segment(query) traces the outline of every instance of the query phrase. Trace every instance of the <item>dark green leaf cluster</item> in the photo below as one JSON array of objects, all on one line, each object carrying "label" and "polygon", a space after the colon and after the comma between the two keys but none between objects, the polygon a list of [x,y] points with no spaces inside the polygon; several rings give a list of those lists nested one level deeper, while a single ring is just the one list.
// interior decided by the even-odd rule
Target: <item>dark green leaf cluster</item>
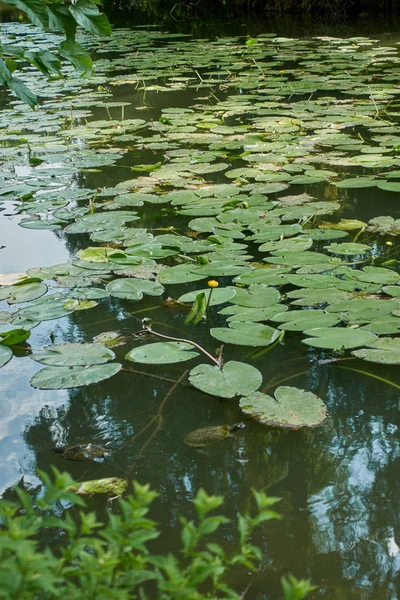
[{"label": "dark green leaf cluster", "polygon": [[[40,471],[45,490],[36,497],[21,488],[17,488],[18,502],[0,501],[0,598],[9,600],[17,598],[21,600],[64,598],[70,600],[82,600],[91,598],[120,600],[138,598],[197,600],[209,598],[239,599],[243,597],[228,585],[229,573],[240,565],[253,572],[262,558],[260,549],[250,542],[254,529],[266,521],[279,518],[271,508],[278,498],[267,497],[265,493],[252,490],[256,508],[253,514],[239,514],[237,524],[239,547],[236,551],[230,552],[208,539],[228,519],[213,512],[223,504],[222,496],[209,496],[202,488],[194,498],[195,519],[180,518],[182,550],[179,554],[154,555],[148,548],[147,543],[159,537],[160,533],[155,522],[148,517],[149,507],[157,495],[148,485],[133,484],[133,494],[118,500],[118,509],[109,510],[107,522],[100,522],[94,512],[80,511],[76,518],[68,510],[60,517],[60,507],[66,503],[85,507],[82,499],[68,491],[73,482],[69,475],[54,469],[54,479]],[[301,600],[314,588],[305,580],[300,581],[291,577],[281,580],[286,600]],[[57,555],[48,548],[42,549],[37,539],[46,532],[62,537],[63,543]]]},{"label": "dark green leaf cluster", "polygon": [[34,25],[45,31],[50,31],[62,34],[66,37],[58,46],[58,56],[48,50],[39,48],[35,51],[26,51],[21,47],[6,43],[0,43],[0,85],[4,85],[14,92],[21,100],[33,108],[37,103],[37,96],[21,81],[13,75],[22,62],[27,62],[47,76],[61,76],[61,56],[73,64],[75,68],[85,74],[90,73],[92,66],[92,60],[84,47],[75,40],[76,32],[78,25],[94,35],[111,35],[111,26],[105,14],[99,12],[97,5],[97,0],[78,0],[74,3],[70,3],[63,0],[55,0],[49,3],[42,0],[6,0],[8,4],[22,11]]}]

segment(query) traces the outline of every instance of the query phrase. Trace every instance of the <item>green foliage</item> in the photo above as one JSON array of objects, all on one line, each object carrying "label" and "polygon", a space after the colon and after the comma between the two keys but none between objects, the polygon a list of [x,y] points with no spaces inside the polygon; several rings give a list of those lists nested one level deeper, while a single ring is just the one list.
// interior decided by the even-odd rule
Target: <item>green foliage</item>
[{"label": "green foliage", "polygon": [[35,51],[29,51],[17,46],[6,43],[0,43],[0,85],[4,85],[14,92],[19,99],[26,103],[33,109],[36,105],[38,100],[36,95],[12,74],[18,69],[20,62],[27,62],[47,76],[54,75],[61,77],[61,65],[60,56],[71,62],[77,70],[85,74],[91,73],[92,61],[84,47],[74,40],[78,25],[94,35],[111,35],[111,27],[106,16],[98,11],[97,0],[77,0],[73,5],[62,0],[54,0],[48,3],[43,0],[7,0],[6,4],[10,5],[23,12],[33,24],[43,30],[62,34],[66,37],[58,46],[58,56],[47,50],[39,48]]},{"label": "green foliage", "polygon": [[[118,499],[118,510],[109,511],[106,522],[100,522],[95,513],[82,510],[75,517],[68,510],[63,517],[57,516],[61,502],[84,507],[83,499],[66,490],[75,484],[68,474],[54,469],[54,481],[46,473],[38,472],[44,484],[44,492],[34,497],[21,488],[17,488],[18,502],[0,501],[0,598],[25,600],[62,597],[74,600],[90,598],[123,600],[133,598],[148,598],[146,591],[149,585],[151,597],[163,600],[200,600],[208,598],[238,599],[243,597],[228,584],[230,572],[240,566],[254,573],[262,557],[261,550],[250,542],[254,530],[266,521],[280,517],[271,508],[278,500],[254,489],[253,496],[256,506],[254,513],[238,514],[237,521],[239,548],[232,552],[208,539],[219,527],[230,520],[213,512],[223,504],[222,496],[210,496],[201,488],[194,499],[195,518],[180,517],[182,547],[179,554],[154,555],[146,544],[160,536],[156,523],[148,517],[149,508],[157,494],[146,485],[133,484],[133,494]],[[291,577],[281,579],[286,600],[302,600],[313,588],[309,582]],[[63,533],[63,544],[56,555],[49,547],[42,549],[37,539],[44,532]]]}]

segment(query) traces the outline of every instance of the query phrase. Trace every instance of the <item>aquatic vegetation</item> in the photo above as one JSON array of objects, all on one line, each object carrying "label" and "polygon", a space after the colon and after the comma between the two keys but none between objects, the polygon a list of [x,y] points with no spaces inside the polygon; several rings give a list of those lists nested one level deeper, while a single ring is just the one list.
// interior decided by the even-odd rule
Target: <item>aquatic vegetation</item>
[{"label": "aquatic vegetation", "polygon": [[[133,346],[124,359],[141,364],[161,365],[202,359],[189,373],[190,384],[213,397],[232,398],[243,395],[242,409],[253,393],[270,398],[257,391],[262,383],[262,372],[248,362],[224,361],[230,345],[271,350],[284,339],[302,335],[304,344],[343,355],[349,348],[355,357],[378,363],[397,364],[397,340],[385,337],[400,332],[400,277],[395,270],[397,252],[392,241],[400,232],[394,216],[378,216],[366,221],[342,217],[358,190],[396,195],[400,190],[400,161],[396,148],[400,131],[396,124],[398,87],[394,79],[399,50],[364,38],[295,40],[261,34],[252,45],[240,38],[220,39],[201,45],[186,37],[151,30],[117,30],[112,39],[82,38],[89,49],[95,49],[96,74],[82,90],[82,82],[70,73],[62,91],[60,81],[50,81],[33,116],[18,102],[3,110],[0,121],[1,203],[16,203],[22,228],[48,229],[80,246],[71,263],[29,269],[27,273],[0,275],[0,299],[17,310],[5,309],[1,316],[0,362],[4,365],[11,359],[12,347],[29,339],[29,332],[43,321],[98,307],[127,316],[135,301],[143,315],[154,306],[167,311],[166,297],[177,298],[176,306],[191,310],[174,337],[151,329],[123,332]],[[121,367],[106,338],[78,345],[72,340],[31,352],[32,359],[47,365],[32,377],[31,385],[43,389],[62,389],[91,384],[119,374]],[[123,84],[150,103],[162,95],[161,109],[153,110],[148,120],[129,102],[113,102],[113,89]],[[210,352],[195,342],[196,328],[209,328],[209,343],[220,341],[225,346]],[[184,91],[194,97],[189,108],[168,106],[170,92]],[[277,426],[270,405],[280,399],[264,401],[262,423]],[[26,85],[41,91],[41,80],[26,69],[21,72]],[[14,24],[7,24],[4,33],[10,39],[18,32]],[[312,393],[285,387],[301,399]],[[125,169],[126,178],[112,176],[116,168]],[[152,336],[167,338],[161,342],[147,343]],[[25,33],[36,34],[30,27],[17,25]],[[322,411],[312,423],[324,422]]]}]

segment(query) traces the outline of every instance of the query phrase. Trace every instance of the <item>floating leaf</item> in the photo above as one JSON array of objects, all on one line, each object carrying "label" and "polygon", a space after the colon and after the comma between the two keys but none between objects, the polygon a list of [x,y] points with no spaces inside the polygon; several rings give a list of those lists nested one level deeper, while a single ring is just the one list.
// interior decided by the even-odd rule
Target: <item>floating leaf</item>
[{"label": "floating leaf", "polygon": [[364,244],[356,243],[343,243],[339,244],[335,243],[324,247],[330,253],[348,256],[364,254],[372,250],[371,246]]},{"label": "floating leaf", "polygon": [[[18,328],[20,329],[15,329],[0,333],[0,344],[7,346],[11,346],[22,343],[27,340],[31,336],[30,331],[28,331],[23,328]],[[1,361],[1,356],[0,359]]]},{"label": "floating leaf", "polygon": [[217,288],[209,288],[201,289],[196,291],[190,292],[181,296],[178,300],[185,303],[188,302],[194,302],[196,298],[199,294],[204,294],[208,304],[208,302],[211,293],[211,298],[208,305],[212,306],[224,303],[232,299],[235,295],[237,290],[233,287],[219,287]]},{"label": "floating leaf", "polygon": [[102,344],[107,347],[110,348],[119,346],[124,345],[128,342],[128,337],[127,337],[116,331],[108,331],[99,334],[92,339],[94,343]]},{"label": "floating leaf", "polygon": [[308,336],[313,336],[303,340],[302,341],[303,343],[314,347],[338,350],[352,348],[356,348],[373,342],[377,340],[377,336],[370,332],[357,328],[340,328],[334,327],[330,328],[324,327],[306,330],[304,333]]},{"label": "floating leaf", "polygon": [[198,352],[194,351],[194,347],[190,344],[182,342],[157,342],[135,348],[126,354],[125,358],[133,362],[148,364],[170,364],[189,360],[198,356]]},{"label": "floating leaf", "polygon": [[249,322],[232,322],[229,328],[213,328],[209,331],[213,337],[223,342],[238,345],[252,346],[256,347],[261,346],[268,346],[277,340],[283,333],[268,326],[257,323]]},{"label": "floating leaf", "polygon": [[312,327],[330,327],[339,323],[340,321],[340,317],[334,314],[328,314],[322,310],[297,310],[276,314],[270,320],[274,322],[280,322],[278,329],[292,331],[304,331]]},{"label": "floating leaf", "polygon": [[234,361],[230,361],[225,364],[221,370],[218,366],[204,365],[199,365],[192,369],[189,375],[190,383],[195,387],[208,394],[219,397],[226,398],[232,398],[236,395],[240,395],[249,394],[258,389],[262,382],[262,376],[259,370],[252,366],[245,363]]},{"label": "floating leaf", "polygon": [[10,359],[12,358],[13,354],[10,348],[1,344],[0,345],[0,368],[9,362]]},{"label": "floating leaf", "polygon": [[45,346],[43,350],[32,353],[30,357],[34,360],[43,364],[51,366],[82,366],[103,364],[115,358],[115,353],[99,344],[93,343],[71,343],[67,342],[65,343]]},{"label": "floating leaf", "polygon": [[84,386],[102,381],[111,377],[120,371],[121,365],[118,363],[111,363],[107,364],[95,365],[84,367],[80,366],[70,367],[57,367],[47,366],[35,374],[29,383],[35,388],[52,390],[61,389],[67,389],[77,387]]},{"label": "floating leaf", "polygon": [[400,365],[400,338],[392,338],[386,337],[377,340],[372,343],[368,343],[368,348],[364,348],[359,350],[353,351],[352,354],[358,358],[371,362],[382,364],[387,364]]},{"label": "floating leaf", "polygon": [[270,396],[260,392],[256,392],[240,400],[240,406],[243,411],[254,419],[263,424],[273,427],[289,429],[297,429],[305,427],[312,428],[324,423],[327,417],[327,408],[323,401],[313,393],[295,387],[281,386],[275,390],[275,399]]},{"label": "floating leaf", "polygon": [[134,300],[138,300],[142,299],[144,294],[154,296],[162,295],[164,291],[163,287],[160,283],[139,279],[122,278],[114,280],[107,285],[106,289],[111,295],[121,299]]}]

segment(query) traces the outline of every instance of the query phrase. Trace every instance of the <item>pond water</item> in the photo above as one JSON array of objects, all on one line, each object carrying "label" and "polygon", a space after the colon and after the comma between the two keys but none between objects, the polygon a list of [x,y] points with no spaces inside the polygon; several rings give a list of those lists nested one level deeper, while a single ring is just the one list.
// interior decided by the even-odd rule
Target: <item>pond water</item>
[{"label": "pond water", "polygon": [[[65,81],[45,81],[26,68],[22,79],[41,96],[41,106],[35,113],[17,101],[3,98],[0,126],[1,273],[27,273],[34,280],[11,287],[1,280],[0,333],[17,328],[30,331],[29,339],[11,345],[13,356],[1,352],[0,488],[4,491],[23,477],[25,485],[38,485],[35,468],[49,469],[51,463],[79,480],[116,476],[150,483],[160,494],[152,512],[165,531],[157,550],[175,549],[179,538],[178,513],[190,514],[189,501],[200,487],[226,497],[226,514],[231,517],[249,507],[252,486],[280,498],[281,521],[266,525],[255,537],[265,556],[247,598],[269,600],[281,597],[279,578],[288,572],[311,579],[318,587],[312,598],[397,599],[400,565],[399,423],[400,299],[398,260],[400,165],[398,41],[363,37],[294,39],[266,32],[255,38],[237,37],[198,40],[149,28],[118,29],[111,40],[84,40],[97,59],[95,77],[83,81],[67,68]],[[174,382],[197,365],[212,364],[206,357],[170,364],[145,364],[126,360],[128,351],[159,340],[149,334],[137,335],[146,316],[157,333],[196,341],[214,357],[223,342],[223,360],[250,365],[262,375],[263,382],[248,389],[246,366],[232,365],[240,375],[232,384],[239,395],[227,399],[230,377],[217,390],[214,370],[190,385],[186,376],[163,403]],[[329,417],[318,427],[293,430],[264,425],[253,408],[239,398],[256,390],[272,395],[281,385],[312,392],[311,407],[322,398]],[[66,342],[91,342],[96,335],[115,330],[127,338],[110,362],[99,366],[89,385],[78,365],[94,366],[84,351],[54,361],[38,353],[46,346]],[[51,450],[57,444],[73,445],[80,442],[107,443],[111,455],[104,463],[67,461]],[[197,448],[184,444],[184,436],[197,428],[241,422],[246,426],[218,444]],[[174,302],[188,292],[207,289],[207,281],[217,281],[206,316],[197,324],[185,324],[192,301]],[[55,36],[34,33],[29,26],[1,25],[12,43],[55,44]],[[230,524],[220,532],[225,544],[233,542],[236,532]],[[233,585],[244,590],[250,578],[239,572]],[[101,509],[104,499],[89,499],[89,506]],[[321,404],[303,424],[308,424],[321,413]],[[296,309],[302,312],[292,323],[287,315]],[[301,392],[292,389],[297,412]],[[270,413],[263,420],[283,422]]]}]

